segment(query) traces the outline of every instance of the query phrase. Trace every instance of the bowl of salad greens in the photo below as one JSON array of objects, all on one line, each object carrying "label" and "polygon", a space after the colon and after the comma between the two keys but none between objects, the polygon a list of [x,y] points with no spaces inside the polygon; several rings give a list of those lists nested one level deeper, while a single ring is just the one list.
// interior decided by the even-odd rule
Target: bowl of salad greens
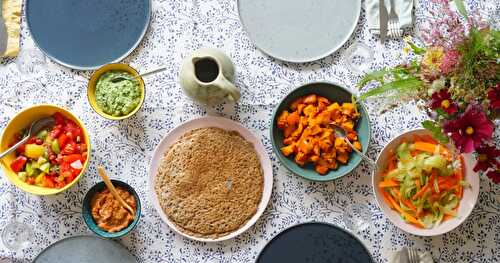
[{"label": "bowl of salad greens", "polygon": [[444,145],[434,140],[429,132],[424,129],[417,129],[402,133],[387,144],[377,158],[377,165],[372,178],[373,189],[378,205],[388,219],[401,230],[419,236],[432,236],[444,234],[458,227],[471,213],[477,201],[479,193],[479,175],[473,171],[474,159],[471,155],[457,153],[451,145]]}]

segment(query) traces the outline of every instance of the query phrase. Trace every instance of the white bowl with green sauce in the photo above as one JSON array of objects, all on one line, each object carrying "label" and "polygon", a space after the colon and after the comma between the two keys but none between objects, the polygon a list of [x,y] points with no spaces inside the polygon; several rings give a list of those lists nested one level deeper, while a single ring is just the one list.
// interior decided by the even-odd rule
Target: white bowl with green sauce
[{"label": "white bowl with green sauce", "polygon": [[[91,107],[100,115],[106,118],[114,120],[119,120],[127,118],[135,114],[140,108],[144,100],[144,82],[142,78],[138,76],[138,72],[127,64],[116,63],[114,64],[107,64],[100,68],[94,73],[89,81],[88,88],[88,97]],[[125,77],[116,82],[117,77]],[[126,79],[135,76],[133,79]]]}]

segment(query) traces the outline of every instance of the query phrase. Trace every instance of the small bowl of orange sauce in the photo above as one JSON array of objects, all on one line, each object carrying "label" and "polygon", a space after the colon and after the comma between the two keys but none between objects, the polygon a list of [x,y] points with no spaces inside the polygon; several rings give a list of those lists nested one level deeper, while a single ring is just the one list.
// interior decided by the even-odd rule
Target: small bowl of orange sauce
[{"label": "small bowl of orange sauce", "polygon": [[138,224],[141,214],[141,205],[139,197],[134,189],[126,183],[118,180],[111,180],[113,184],[122,198],[134,211],[133,215],[123,208],[106,187],[104,182],[96,183],[87,193],[84,198],[82,208],[82,214],[85,222],[91,231],[103,238],[119,238],[124,236],[131,232]]}]

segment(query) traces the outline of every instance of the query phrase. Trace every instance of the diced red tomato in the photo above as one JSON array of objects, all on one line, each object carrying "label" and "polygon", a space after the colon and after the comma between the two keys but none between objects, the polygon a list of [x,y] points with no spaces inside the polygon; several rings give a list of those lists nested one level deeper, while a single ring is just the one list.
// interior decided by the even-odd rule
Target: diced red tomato
[{"label": "diced red tomato", "polygon": [[17,153],[19,154],[23,154],[25,151],[25,146],[27,145],[23,144],[19,146],[16,150]]},{"label": "diced red tomato", "polygon": [[63,125],[67,122],[65,122],[65,118],[61,113],[57,112],[53,115],[53,117],[55,120],[55,124],[58,125]]},{"label": "diced red tomato", "polygon": [[35,144],[36,142],[37,137],[33,136],[34,137],[29,138],[26,144]]},{"label": "diced red tomato", "polygon": [[86,151],[82,153],[82,162],[84,163],[87,159],[87,152]]},{"label": "diced red tomato", "polygon": [[72,137],[72,139],[76,139],[77,136],[81,136],[81,129],[74,121],[70,120],[69,119],[64,127],[64,131],[67,133],[71,133]]},{"label": "diced red tomato", "polygon": [[71,138],[68,138],[66,134],[62,133],[58,138],[58,142],[60,149],[64,149],[63,148],[70,139]]},{"label": "diced red tomato", "polygon": [[22,156],[18,156],[10,165],[11,169],[16,173],[22,171],[27,161],[27,157],[20,155]]},{"label": "diced red tomato", "polygon": [[36,138],[35,143],[38,145],[42,145],[43,144],[43,140],[39,139],[41,138]]},{"label": "diced red tomato", "polygon": [[46,175],[44,177],[43,186],[46,187],[54,188],[55,187],[55,183],[51,177]]},{"label": "diced red tomato", "polygon": [[26,183],[31,185],[35,184],[35,178],[33,177],[29,177],[26,179]]},{"label": "diced red tomato", "polygon": [[62,131],[62,127],[59,127],[57,126],[55,127],[50,131],[49,136],[53,138],[58,138]]},{"label": "diced red tomato", "polygon": [[66,144],[61,151],[61,154],[66,155],[72,154],[77,152],[76,151],[77,146],[75,142],[71,141],[70,141],[66,143]]},{"label": "diced red tomato", "polygon": [[67,155],[63,157],[63,161],[67,163],[71,163],[70,164],[77,160],[83,161],[82,160],[82,155],[80,154],[69,154],[71,155]]}]

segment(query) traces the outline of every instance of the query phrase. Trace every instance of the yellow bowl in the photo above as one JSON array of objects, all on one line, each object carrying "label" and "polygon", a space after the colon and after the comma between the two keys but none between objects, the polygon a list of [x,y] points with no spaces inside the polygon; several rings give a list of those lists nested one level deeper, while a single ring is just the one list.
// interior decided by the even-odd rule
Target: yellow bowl
[{"label": "yellow bowl", "polygon": [[14,135],[24,128],[28,128],[32,122],[44,117],[49,116],[57,112],[59,112],[76,123],[81,127],[88,150],[88,155],[81,172],[73,181],[62,188],[50,188],[33,185],[30,185],[20,180],[15,172],[10,169],[10,164],[15,158],[15,153],[12,153],[0,160],[4,176],[5,176],[16,186],[24,191],[37,195],[53,195],[64,191],[75,185],[85,172],[88,166],[91,155],[91,148],[90,141],[87,130],[81,121],[74,114],[63,108],[55,105],[47,104],[39,104],[24,109],[18,113],[9,121],[0,138],[0,151],[2,152],[8,149],[9,143],[11,143]]},{"label": "yellow bowl", "polygon": [[[145,85],[143,80],[135,69],[130,66],[126,64],[118,63],[104,65],[94,72],[90,79],[88,84],[87,95],[89,103],[95,112],[105,118],[113,120],[122,120],[130,117],[136,113],[141,107],[144,101],[145,95]],[[140,101],[136,108],[128,114],[123,116],[113,116],[104,112],[97,104],[95,96],[95,91],[97,82],[101,75],[113,70],[125,71],[129,73],[133,76],[140,76],[136,78],[139,80],[139,87],[141,92],[141,96]]]}]

